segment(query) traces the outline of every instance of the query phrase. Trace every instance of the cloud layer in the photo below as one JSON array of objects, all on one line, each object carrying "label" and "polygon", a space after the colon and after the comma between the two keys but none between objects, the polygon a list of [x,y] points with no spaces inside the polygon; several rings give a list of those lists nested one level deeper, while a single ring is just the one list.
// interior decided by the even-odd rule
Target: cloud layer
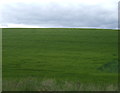
[{"label": "cloud layer", "polygon": [[105,28],[117,28],[117,8],[118,2],[114,0],[91,0],[87,1],[89,0],[28,0],[30,1],[26,0],[11,0],[11,2],[7,0],[5,0],[2,4],[1,8],[2,14],[2,26],[18,26],[29,27],[29,26],[36,27],[86,27]]}]

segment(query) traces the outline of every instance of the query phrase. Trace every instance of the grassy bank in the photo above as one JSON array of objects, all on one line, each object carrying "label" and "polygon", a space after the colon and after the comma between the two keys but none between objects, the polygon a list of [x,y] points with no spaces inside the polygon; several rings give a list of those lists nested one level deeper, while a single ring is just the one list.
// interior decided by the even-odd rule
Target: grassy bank
[{"label": "grassy bank", "polygon": [[[6,29],[4,27],[3,32],[3,82],[4,86],[3,88],[6,89],[8,85],[4,84],[6,81],[9,82],[14,82],[14,79],[20,80],[20,79],[29,77],[36,78],[36,81],[39,80],[42,82],[43,79],[47,80],[51,79],[56,81],[55,82],[59,81],[58,86],[62,81],[67,82],[65,81],[74,82],[78,82],[78,81],[82,84],[87,86],[88,83],[93,85],[98,84],[99,88],[103,82],[106,86],[110,85],[114,86],[113,85],[117,84],[117,51],[117,33],[119,33],[115,30],[95,29],[55,29],[51,28],[37,29],[21,29],[17,28],[17,29],[10,28]],[[73,85],[75,88],[74,84]]]}]

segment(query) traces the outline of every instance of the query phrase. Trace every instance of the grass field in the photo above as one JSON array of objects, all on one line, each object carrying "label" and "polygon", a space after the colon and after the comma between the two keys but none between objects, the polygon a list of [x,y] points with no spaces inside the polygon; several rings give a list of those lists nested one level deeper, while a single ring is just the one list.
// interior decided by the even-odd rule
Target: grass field
[{"label": "grass field", "polygon": [[[116,30],[100,29],[88,29],[66,28],[42,28],[38,29],[34,28],[27,29],[19,28],[4,28],[3,31],[3,64],[3,90],[38,90],[36,91],[45,90],[86,90],[116,90],[117,88],[117,76],[118,78],[117,71],[117,63],[118,55],[117,56],[118,31]],[[33,88],[31,84],[35,84],[38,88]]]}]

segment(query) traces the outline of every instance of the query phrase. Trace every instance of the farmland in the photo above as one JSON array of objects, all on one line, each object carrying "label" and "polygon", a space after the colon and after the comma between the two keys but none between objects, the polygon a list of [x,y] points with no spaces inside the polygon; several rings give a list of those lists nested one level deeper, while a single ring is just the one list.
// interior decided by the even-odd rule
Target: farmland
[{"label": "farmland", "polygon": [[[108,86],[117,87],[117,76],[118,78],[117,71],[117,64],[118,54],[117,56],[118,31],[116,30],[102,29],[89,29],[69,28],[3,28],[3,33],[2,31],[3,39],[3,51],[3,55],[2,59],[3,61],[2,65],[3,69],[3,90],[10,90],[12,89],[9,83],[13,84],[13,87],[20,80],[28,81],[30,83],[29,79],[31,79],[32,85],[34,81],[39,82],[45,81],[45,80],[49,82],[53,81],[58,83],[57,84],[58,86],[64,84],[62,85],[66,85],[61,82],[71,82],[83,84],[85,86],[89,85],[90,84],[96,86],[96,85],[104,87]],[[69,90],[73,88],[65,88],[67,89],[62,89],[65,90]],[[97,91],[97,88],[92,89]],[[112,89],[116,91],[116,88]],[[61,90],[60,88],[57,90]],[[74,83],[73,86],[75,87]],[[108,90],[111,89],[110,87]]]}]

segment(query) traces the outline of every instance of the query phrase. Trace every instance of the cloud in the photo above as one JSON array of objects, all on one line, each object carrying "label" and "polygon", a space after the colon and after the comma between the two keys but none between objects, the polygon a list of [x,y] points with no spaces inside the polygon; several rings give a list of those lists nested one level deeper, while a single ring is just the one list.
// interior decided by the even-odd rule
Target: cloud
[{"label": "cloud", "polygon": [[29,26],[40,27],[87,27],[106,28],[117,28],[117,4],[118,2],[114,0],[73,0],[32,0],[11,0],[11,3],[10,0],[4,0],[4,2],[2,2],[1,11],[2,9],[2,25],[5,25],[10,26],[10,24],[14,24],[14,26],[23,26],[23,25],[27,27]]}]

